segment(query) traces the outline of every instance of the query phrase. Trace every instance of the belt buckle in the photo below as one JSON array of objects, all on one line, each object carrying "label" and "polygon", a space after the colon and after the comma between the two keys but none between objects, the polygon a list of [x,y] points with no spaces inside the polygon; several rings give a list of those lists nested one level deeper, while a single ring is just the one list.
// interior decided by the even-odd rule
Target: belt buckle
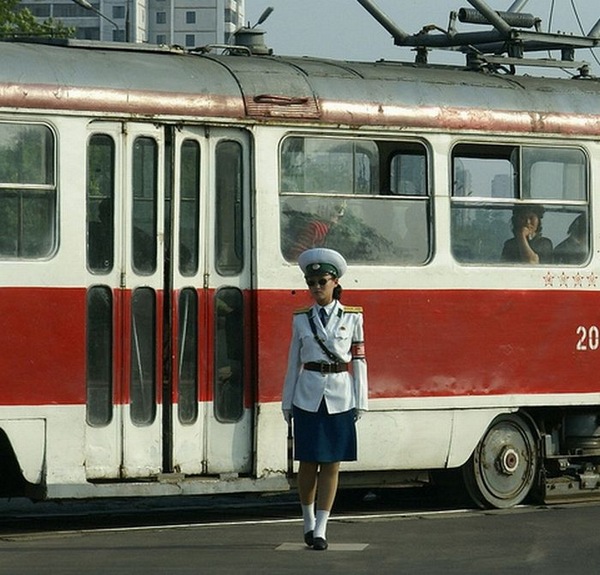
[{"label": "belt buckle", "polygon": [[326,374],[330,372],[326,369],[329,367],[328,364],[324,363],[320,363],[320,373],[322,374]]}]

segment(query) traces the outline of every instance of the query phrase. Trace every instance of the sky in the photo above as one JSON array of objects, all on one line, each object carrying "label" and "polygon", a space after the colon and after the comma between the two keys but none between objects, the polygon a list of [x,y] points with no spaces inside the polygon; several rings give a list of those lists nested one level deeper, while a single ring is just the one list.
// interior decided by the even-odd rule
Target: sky
[{"label": "sky", "polygon": [[[372,61],[380,59],[412,61],[415,54],[408,48],[394,46],[391,36],[356,0],[246,0],[246,21],[254,25],[265,8],[272,6],[275,10],[259,28],[266,31],[266,43],[277,55],[314,56],[337,59]],[[400,28],[412,35],[431,23],[447,31],[450,11],[472,6],[465,0],[375,0],[375,4]],[[600,2],[596,0],[529,0],[522,10],[541,18],[543,31],[559,32],[582,35],[573,7],[577,9],[585,36],[600,17]],[[449,63],[464,64],[464,55],[437,50],[429,54],[430,63]],[[592,73],[600,76],[600,67],[589,49],[576,52],[576,59],[590,62]],[[487,0],[487,5],[496,10],[507,10],[514,0]],[[474,25],[457,22],[458,32],[472,32],[478,29]],[[600,59],[600,48],[595,48],[596,58]],[[533,53],[540,57],[547,57],[546,53]]]}]

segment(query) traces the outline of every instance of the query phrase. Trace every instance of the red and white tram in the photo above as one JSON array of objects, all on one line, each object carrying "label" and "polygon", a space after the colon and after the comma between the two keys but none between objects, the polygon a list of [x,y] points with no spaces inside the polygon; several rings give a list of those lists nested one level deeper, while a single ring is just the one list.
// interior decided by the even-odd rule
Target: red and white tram
[{"label": "red and white tram", "polygon": [[[308,302],[295,259],[312,221],[324,222],[326,244],[341,251],[350,262],[343,301],[364,306],[371,409],[359,424],[359,461],[343,466],[342,483],[371,486],[421,479],[427,471],[460,469],[472,497],[481,505],[505,507],[519,503],[531,491],[594,493],[600,484],[600,279],[598,179],[600,171],[600,85],[596,81],[504,76],[456,68],[383,62],[363,63],[241,54],[201,55],[165,50],[8,43],[0,45],[0,482],[1,494],[51,498],[288,490],[286,431],[279,404],[293,310]],[[535,265],[502,261],[503,243],[511,237],[511,214],[521,204],[543,210],[543,232],[557,250],[579,221],[578,249]]]}]

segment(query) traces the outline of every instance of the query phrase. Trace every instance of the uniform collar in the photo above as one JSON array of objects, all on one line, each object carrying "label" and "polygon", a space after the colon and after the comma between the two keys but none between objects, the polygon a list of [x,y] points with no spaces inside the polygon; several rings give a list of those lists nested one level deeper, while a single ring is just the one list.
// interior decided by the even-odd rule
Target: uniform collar
[{"label": "uniform collar", "polygon": [[335,309],[338,304],[338,301],[334,299],[334,300],[325,306],[319,306],[318,304],[316,305],[317,311],[322,308],[324,309],[328,317],[333,313]]}]

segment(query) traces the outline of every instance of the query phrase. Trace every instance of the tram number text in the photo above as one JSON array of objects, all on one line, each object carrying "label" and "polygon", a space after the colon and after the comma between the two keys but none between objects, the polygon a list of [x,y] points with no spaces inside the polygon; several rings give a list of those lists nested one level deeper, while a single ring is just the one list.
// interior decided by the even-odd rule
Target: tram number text
[{"label": "tram number text", "polygon": [[576,331],[578,338],[576,346],[576,350],[581,351],[594,351],[600,349],[600,327],[593,325],[589,327],[579,326]]}]

